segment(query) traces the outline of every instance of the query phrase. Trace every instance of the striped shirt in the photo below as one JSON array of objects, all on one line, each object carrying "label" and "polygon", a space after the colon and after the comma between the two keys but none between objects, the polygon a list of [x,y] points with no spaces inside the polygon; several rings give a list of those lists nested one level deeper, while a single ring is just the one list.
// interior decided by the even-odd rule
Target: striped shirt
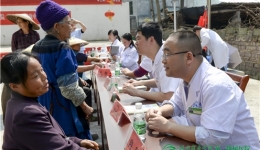
[{"label": "striped shirt", "polygon": [[29,34],[24,34],[21,28],[20,30],[16,31],[12,36],[12,41],[11,43],[12,47],[12,51],[21,50],[22,50],[28,47],[33,44],[35,44],[39,39],[40,41],[40,37],[38,33],[39,32],[33,31],[35,30],[31,30],[30,29]]}]

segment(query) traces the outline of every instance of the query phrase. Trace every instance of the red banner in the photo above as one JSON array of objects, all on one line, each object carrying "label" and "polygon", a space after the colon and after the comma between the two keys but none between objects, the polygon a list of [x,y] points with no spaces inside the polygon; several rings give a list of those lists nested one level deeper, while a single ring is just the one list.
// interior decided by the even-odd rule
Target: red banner
[{"label": "red banner", "polygon": [[[61,5],[80,5],[78,4],[91,5],[110,4],[122,4],[122,0],[53,0],[57,3]],[[16,6],[33,5],[38,5],[44,0],[1,0],[1,6]]]},{"label": "red banner", "polygon": [[[24,13],[29,15],[33,20],[35,23],[40,24],[37,19],[36,16],[35,11],[0,11],[0,25],[13,25],[14,23],[8,20],[6,17],[7,14],[20,14]],[[71,12],[69,11],[70,14],[68,15],[71,16]]]}]

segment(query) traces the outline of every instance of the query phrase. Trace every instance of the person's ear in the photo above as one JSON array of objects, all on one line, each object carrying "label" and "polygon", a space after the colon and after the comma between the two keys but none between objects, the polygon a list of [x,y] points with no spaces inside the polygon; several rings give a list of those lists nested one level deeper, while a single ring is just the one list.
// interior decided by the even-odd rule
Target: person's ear
[{"label": "person's ear", "polygon": [[148,38],[148,41],[151,43],[155,42],[155,40],[153,36],[152,36]]},{"label": "person's ear", "polygon": [[9,82],[9,86],[13,91],[18,92],[20,90],[20,86],[18,84],[10,83]]},{"label": "person's ear", "polygon": [[185,56],[186,58],[186,63],[189,67],[190,66],[194,59],[192,52],[187,52]]},{"label": "person's ear", "polygon": [[58,33],[59,33],[60,24],[59,23],[55,23],[53,27],[54,31]]}]

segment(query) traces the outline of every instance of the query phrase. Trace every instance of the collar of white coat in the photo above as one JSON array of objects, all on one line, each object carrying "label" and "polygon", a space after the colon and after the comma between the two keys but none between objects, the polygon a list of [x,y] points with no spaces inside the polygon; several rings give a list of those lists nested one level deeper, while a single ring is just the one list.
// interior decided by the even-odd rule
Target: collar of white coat
[{"label": "collar of white coat", "polygon": [[163,46],[161,46],[157,53],[153,62],[154,65],[157,65],[158,63],[162,63],[162,61],[163,49],[162,51]]},{"label": "collar of white coat", "polygon": [[183,82],[184,86],[193,87],[191,86],[196,86],[198,89],[198,85],[199,87],[202,79],[203,77],[204,79],[206,71],[210,65],[206,59],[204,57],[202,62],[196,71],[192,78],[190,82],[188,83],[183,80]]},{"label": "collar of white coat", "polygon": [[117,39],[111,44],[116,46],[117,45],[121,45],[121,42]]},{"label": "collar of white coat", "polygon": [[124,46],[124,51],[128,50],[130,53],[130,51],[135,49],[133,49],[134,47],[135,46],[130,46],[126,48]]}]

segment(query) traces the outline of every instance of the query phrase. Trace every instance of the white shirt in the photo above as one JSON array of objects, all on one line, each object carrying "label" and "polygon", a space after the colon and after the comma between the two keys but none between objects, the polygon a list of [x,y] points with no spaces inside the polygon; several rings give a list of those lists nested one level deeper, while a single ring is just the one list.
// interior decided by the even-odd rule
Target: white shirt
[{"label": "white shirt", "polygon": [[201,44],[202,48],[206,46],[209,50],[211,53],[216,67],[221,68],[227,65],[229,60],[229,53],[228,48],[226,44],[219,35],[215,32],[209,29],[202,28],[200,31]]},{"label": "white shirt", "polygon": [[150,78],[153,78],[152,73],[152,60],[149,58],[145,56],[143,56],[143,58],[140,64],[140,68],[141,67],[146,70],[149,74]]},{"label": "white shirt", "polygon": [[127,48],[122,51],[120,55],[121,63],[123,68],[127,68],[132,71],[138,68],[139,67],[137,62],[139,58],[139,56],[135,47],[133,46],[131,46]]},{"label": "white shirt", "polygon": [[118,56],[120,56],[120,55],[124,49],[124,45],[117,39],[111,44],[114,46],[119,46],[119,51]]},{"label": "white shirt", "polygon": [[[195,135],[197,144],[201,145],[220,146],[220,149],[224,149],[228,146],[250,146],[250,150],[259,150],[260,148],[258,136],[254,121],[244,97],[243,92],[226,73],[211,66],[205,58],[188,85],[189,88],[187,100],[184,89],[184,82],[180,82],[179,87],[170,101],[163,103],[171,103],[174,108],[174,116],[178,116],[185,115],[189,126],[196,126]],[[201,108],[202,110],[201,116],[189,112],[189,107],[196,108]]]},{"label": "white shirt", "polygon": [[157,88],[158,88],[160,92],[164,93],[171,92],[175,92],[179,84],[180,79],[176,78],[168,77],[166,75],[165,68],[163,67],[162,58],[163,53],[162,48],[164,46],[161,46],[161,47],[157,53],[155,57],[155,59],[152,64],[152,75],[156,82]]},{"label": "white shirt", "polygon": [[[77,28],[72,32],[71,33],[71,37],[77,38],[80,39],[82,38],[82,35],[81,28]],[[85,48],[83,45],[80,49],[79,53],[84,53]]]}]

